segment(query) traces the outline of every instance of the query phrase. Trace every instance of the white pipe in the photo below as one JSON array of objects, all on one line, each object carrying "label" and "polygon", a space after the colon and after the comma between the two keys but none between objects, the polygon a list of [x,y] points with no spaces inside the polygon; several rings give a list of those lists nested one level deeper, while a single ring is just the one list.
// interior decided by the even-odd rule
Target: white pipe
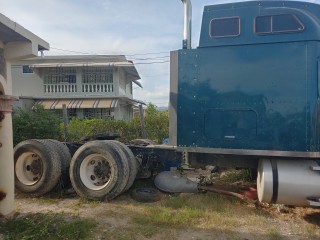
[{"label": "white pipe", "polygon": [[186,49],[191,49],[191,41],[192,23],[192,7],[191,0],[181,0],[183,1],[184,9],[184,29],[183,48]]}]

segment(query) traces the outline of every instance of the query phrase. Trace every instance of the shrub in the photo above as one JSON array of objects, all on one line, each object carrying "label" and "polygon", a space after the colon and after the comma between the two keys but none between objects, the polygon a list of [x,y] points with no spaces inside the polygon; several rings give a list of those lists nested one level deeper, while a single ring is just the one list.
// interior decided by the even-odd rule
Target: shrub
[{"label": "shrub", "polygon": [[127,133],[129,125],[129,123],[123,120],[114,120],[92,119],[81,119],[73,118],[70,122],[68,126],[69,133],[70,137],[69,141],[78,141],[85,137],[94,135],[100,133],[104,133],[108,132],[113,133],[120,133],[124,141],[127,137],[128,139]]},{"label": "shrub", "polygon": [[145,123],[146,129],[148,136],[148,138],[153,140],[159,143],[162,143],[163,139],[168,138],[169,136],[169,116],[168,111],[161,111],[157,110],[156,106],[150,103],[149,103],[146,110],[145,119]]},{"label": "shrub", "polygon": [[37,138],[41,139],[50,138],[55,139],[59,139],[61,135],[60,128],[60,118],[50,111],[45,110],[41,105],[35,105],[32,111],[28,111],[20,109],[13,115],[13,137],[14,145],[24,140]]},{"label": "shrub", "polygon": [[[71,141],[78,141],[84,137],[89,136],[100,133],[104,133],[108,132],[113,133],[119,133],[121,136],[120,141],[126,142],[137,138],[141,138],[141,125],[139,116],[135,118],[129,122],[122,120],[114,120],[92,119],[77,119],[75,118],[71,120],[68,126]],[[164,138],[168,138],[169,132],[169,119],[168,112],[163,112],[156,109],[155,105],[149,104],[147,107],[145,117],[145,125],[148,137],[148,138],[153,140],[159,143],[161,143]]]},{"label": "shrub", "polygon": [[[37,138],[42,139],[46,138],[67,140],[75,143],[85,137],[94,135],[100,133],[119,133],[121,136],[120,141],[127,142],[133,139],[141,138],[141,127],[140,118],[136,117],[129,122],[122,120],[87,119],[81,119],[73,118],[68,125],[69,138],[67,139],[63,134],[64,127],[58,116],[52,112],[44,109],[41,105],[36,105],[32,111],[19,110],[14,114],[13,119],[14,143],[15,144],[27,139],[33,139]],[[148,104],[145,115],[145,125],[148,137],[156,142],[161,143],[163,139],[168,138],[169,132],[169,117],[167,111],[159,111],[154,104]]]}]

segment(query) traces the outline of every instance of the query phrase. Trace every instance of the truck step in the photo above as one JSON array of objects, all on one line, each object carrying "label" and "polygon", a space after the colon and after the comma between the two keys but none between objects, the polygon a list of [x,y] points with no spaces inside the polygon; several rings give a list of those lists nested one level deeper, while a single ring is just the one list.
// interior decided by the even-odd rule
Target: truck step
[{"label": "truck step", "polygon": [[315,167],[314,165],[313,167],[312,165],[311,170],[316,171],[320,171],[320,166]]},{"label": "truck step", "polygon": [[319,207],[320,207],[320,197],[308,197],[307,200],[309,202],[310,206]]}]

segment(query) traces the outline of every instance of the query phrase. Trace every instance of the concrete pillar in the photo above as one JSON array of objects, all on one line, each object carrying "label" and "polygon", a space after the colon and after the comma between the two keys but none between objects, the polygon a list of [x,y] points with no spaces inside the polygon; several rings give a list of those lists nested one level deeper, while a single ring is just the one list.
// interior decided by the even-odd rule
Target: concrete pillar
[{"label": "concrete pillar", "polygon": [[0,123],[0,215],[7,215],[14,211],[14,171],[13,148],[13,142],[12,123],[12,119],[11,114],[12,113],[8,112],[3,114],[4,118]]},{"label": "concrete pillar", "polygon": [[83,95],[84,93],[82,91],[82,84],[83,86],[82,79],[82,68],[76,68],[76,83],[77,89],[76,93],[72,93],[75,95],[79,95],[79,94]]},{"label": "concrete pillar", "polygon": [[12,121],[12,117],[11,112],[14,98],[10,96],[12,93],[11,70],[10,72],[11,66],[7,61],[5,71],[6,79],[0,74],[0,91],[1,89],[0,98],[0,215],[7,215],[14,211],[14,171],[13,148],[13,140]]},{"label": "concrete pillar", "polygon": [[17,23],[12,21],[4,15],[0,14],[0,20],[1,26],[0,31],[0,35],[5,37],[0,39],[6,39],[6,44],[0,40],[0,215],[7,215],[14,211],[14,171],[13,148],[12,116],[11,115],[12,107],[13,103],[12,92],[11,62],[14,61],[37,56],[39,50],[49,50],[49,44],[31,32],[27,30]]}]

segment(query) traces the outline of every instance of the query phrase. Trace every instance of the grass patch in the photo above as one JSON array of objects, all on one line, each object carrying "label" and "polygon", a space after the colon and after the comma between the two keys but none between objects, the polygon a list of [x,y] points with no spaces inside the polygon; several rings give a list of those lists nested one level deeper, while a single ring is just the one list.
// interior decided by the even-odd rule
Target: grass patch
[{"label": "grass patch", "polygon": [[86,205],[92,207],[90,208],[94,208],[96,207],[100,204],[102,203],[99,201],[94,201],[83,198],[79,198],[77,201],[72,204],[69,208],[72,210],[76,210],[76,211],[85,206]]},{"label": "grass patch", "polygon": [[41,204],[52,205],[52,204],[56,204],[63,200],[62,198],[54,198],[44,197],[41,197],[37,198],[32,198],[33,201],[38,202]]},{"label": "grass patch", "polygon": [[319,236],[319,228],[320,227],[316,228],[313,226],[309,224],[307,225],[303,228],[303,231],[304,235],[311,239],[317,239]]},{"label": "grass patch", "polygon": [[[135,224],[134,225],[126,226],[125,228],[123,227],[117,227],[104,232],[102,236],[102,239],[109,240],[129,240],[127,239],[134,240],[139,240],[142,238],[150,238],[157,234],[161,233],[163,234],[169,231],[165,230],[167,229],[163,229],[157,226],[154,226],[150,224],[143,225]],[[169,236],[171,235],[167,234],[165,235]]]},{"label": "grass patch", "polygon": [[168,197],[162,204],[162,206],[167,207],[174,209],[179,209],[187,207],[188,208],[193,208],[200,209],[204,211],[210,209],[217,212],[225,212],[229,210],[230,208],[230,204],[235,205],[233,204],[240,205],[241,203],[238,199],[217,194],[211,193],[207,193],[205,194],[184,195],[178,196],[180,195],[173,195]]},{"label": "grass patch", "polygon": [[87,204],[91,206],[89,207],[96,207],[102,202],[100,201],[89,200],[85,198],[80,198],[79,200],[79,204],[81,205],[83,204]]},{"label": "grass patch", "polygon": [[63,215],[59,214],[33,214],[35,215],[30,215],[0,222],[0,232],[4,234],[6,240],[19,240],[44,239],[48,240],[61,239],[65,240],[78,239],[87,239],[92,236],[93,232],[92,231],[96,226],[96,222],[92,220],[86,219],[75,218],[67,217]]},{"label": "grass patch", "polygon": [[270,229],[266,232],[268,233],[266,234],[269,240],[280,240],[284,239],[280,233],[275,229]]},{"label": "grass patch", "polygon": [[[197,228],[206,229],[215,228],[218,226],[224,229],[231,227],[240,226],[244,223],[238,220],[247,216],[258,219],[259,218],[256,214],[254,209],[248,208],[237,200],[229,197],[211,193],[205,194],[185,195],[169,197],[160,204],[144,207],[144,211],[131,216],[134,223],[142,225],[146,225],[151,224],[155,226],[182,228],[186,227],[189,228]],[[245,211],[241,210],[246,207]]]}]

